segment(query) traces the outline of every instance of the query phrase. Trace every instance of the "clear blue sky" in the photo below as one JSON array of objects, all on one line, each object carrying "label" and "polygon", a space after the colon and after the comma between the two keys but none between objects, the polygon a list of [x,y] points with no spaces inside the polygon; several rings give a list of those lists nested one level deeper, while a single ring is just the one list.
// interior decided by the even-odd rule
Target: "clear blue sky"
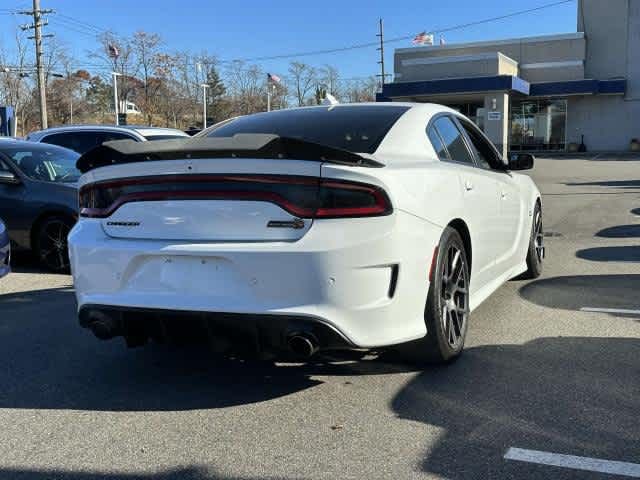
[{"label": "clear blue sky", "polygon": [[[376,40],[378,18],[383,17],[385,24],[385,37],[390,38],[414,34],[424,30],[435,30],[548,4],[554,0],[531,0],[523,3],[506,0],[471,0],[441,1],[415,0],[325,0],[318,2],[299,0],[248,1],[188,0],[42,0],[42,8],[51,8],[76,20],[122,34],[129,34],[140,29],[161,34],[167,51],[190,49],[197,52],[205,49],[223,59],[268,56],[303,51],[334,48]],[[558,33],[575,32],[577,0],[533,13],[447,33],[445,39],[447,43],[453,43]],[[338,67],[343,77],[363,76],[377,73],[377,53],[374,47],[341,53],[301,57],[300,61],[320,66],[327,63]],[[97,47],[95,39],[69,18],[51,15],[47,33],[53,33],[69,46],[79,64],[96,61],[87,60],[86,52]],[[5,50],[10,50],[15,27],[20,23],[28,23],[28,17],[3,14],[0,9],[0,40]],[[265,70],[281,74],[286,73],[288,60],[257,61]],[[387,71],[393,71],[393,48],[412,46],[408,40],[386,45]],[[31,1],[3,0],[2,9],[29,8]],[[74,26],[85,34],[70,29]]]}]

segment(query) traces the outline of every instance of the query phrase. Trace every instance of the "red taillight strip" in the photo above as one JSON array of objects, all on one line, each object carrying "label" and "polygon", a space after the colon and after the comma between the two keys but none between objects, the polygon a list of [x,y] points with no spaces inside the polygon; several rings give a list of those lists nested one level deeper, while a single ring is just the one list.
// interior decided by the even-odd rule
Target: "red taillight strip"
[{"label": "red taillight strip", "polygon": [[282,175],[251,175],[237,174],[233,175],[203,174],[176,174],[174,175],[163,175],[136,177],[130,177],[125,179],[100,181],[86,185],[80,188],[80,193],[86,190],[98,188],[111,188],[132,185],[164,184],[187,183],[210,182],[252,182],[256,183],[293,184],[309,185],[318,184],[320,179],[313,177],[309,177]]},{"label": "red taillight strip", "polygon": [[233,200],[262,201],[272,203],[277,205],[290,213],[299,217],[307,218],[313,216],[315,210],[302,208],[295,205],[276,193],[268,192],[226,191],[158,191],[156,192],[141,192],[122,195],[107,208],[103,209],[85,208],[81,209],[81,216],[96,218],[103,218],[108,217],[124,204],[128,203],[146,201],[181,200]]},{"label": "red taillight strip", "polygon": [[277,205],[295,216],[306,218],[329,218],[385,215],[391,213],[392,209],[387,195],[378,187],[354,182],[339,180],[323,180],[319,178],[282,175],[245,175],[241,174],[231,175],[191,174],[189,175],[167,175],[129,178],[120,180],[97,182],[83,186],[80,190],[81,199],[89,190],[105,188],[114,188],[132,185],[166,184],[208,182],[242,182],[267,184],[316,185],[320,188],[327,188],[362,191],[370,194],[374,199],[374,205],[359,207],[341,207],[329,208],[321,207],[314,209],[301,207],[292,203],[281,195],[274,192],[247,191],[243,190],[207,191],[206,190],[137,192],[122,195],[106,208],[81,208],[80,214],[85,217],[104,218],[114,213],[118,208],[127,203],[144,201],[181,200],[240,200],[269,202]]}]

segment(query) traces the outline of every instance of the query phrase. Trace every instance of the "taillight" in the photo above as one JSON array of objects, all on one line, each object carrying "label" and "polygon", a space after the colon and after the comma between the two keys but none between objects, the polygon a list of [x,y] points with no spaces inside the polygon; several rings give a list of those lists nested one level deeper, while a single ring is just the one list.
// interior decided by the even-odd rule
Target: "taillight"
[{"label": "taillight", "polygon": [[393,211],[387,194],[381,188],[366,184],[344,181],[320,181],[319,202],[318,208],[315,213],[315,218],[332,218],[377,216],[388,215]]},{"label": "taillight", "polygon": [[324,180],[319,178],[279,175],[164,175],[166,176],[143,177],[93,183],[82,187],[79,193],[80,212],[82,217],[104,218],[109,216],[123,204],[142,201],[179,200],[237,200],[270,202],[298,217],[305,218],[339,218],[389,215],[392,211],[392,206],[384,190],[376,186],[357,182],[338,180]]}]

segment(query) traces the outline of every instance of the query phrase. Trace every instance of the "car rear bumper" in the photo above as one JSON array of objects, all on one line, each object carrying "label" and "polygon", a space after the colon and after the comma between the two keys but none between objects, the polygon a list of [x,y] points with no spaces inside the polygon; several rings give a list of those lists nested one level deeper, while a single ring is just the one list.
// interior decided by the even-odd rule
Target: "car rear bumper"
[{"label": "car rear bumper", "polygon": [[186,339],[193,342],[206,343],[220,350],[237,349],[239,344],[245,352],[263,355],[273,352],[290,352],[289,341],[293,336],[302,335],[313,340],[317,350],[330,350],[351,349],[356,347],[337,330],[321,319],[291,315],[246,314],[121,307],[88,304],[81,307],[79,313],[80,325],[96,331],[94,322],[103,321],[106,317],[110,322],[110,332],[103,330],[96,334],[105,339],[123,335],[131,346],[144,343],[150,338],[167,342]]},{"label": "car rear bumper", "polygon": [[166,317],[184,318],[206,313],[200,317],[214,322],[220,318],[240,330],[250,324],[260,331],[270,322],[284,325],[293,318],[336,333],[340,345],[352,348],[367,348],[397,344],[424,336],[426,332],[423,314],[428,288],[427,277],[433,250],[440,237],[439,228],[408,214],[397,212],[392,216],[361,219],[316,221],[304,238],[294,242],[206,243],[170,241],[115,239],[106,235],[99,220],[82,219],[69,234],[69,250],[79,313],[98,307],[133,313],[145,310]]}]

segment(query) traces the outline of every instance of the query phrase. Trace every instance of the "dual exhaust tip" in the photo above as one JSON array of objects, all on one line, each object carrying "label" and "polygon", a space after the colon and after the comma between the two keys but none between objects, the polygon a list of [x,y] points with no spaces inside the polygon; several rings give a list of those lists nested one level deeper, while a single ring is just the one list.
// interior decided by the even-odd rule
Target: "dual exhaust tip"
[{"label": "dual exhaust tip", "polygon": [[[108,340],[123,334],[121,324],[114,318],[99,311],[95,310],[87,314],[86,325],[98,339],[104,340]],[[312,333],[302,332],[295,332],[286,336],[286,345],[289,351],[299,358],[311,358],[319,349],[319,343],[316,337]]]}]

